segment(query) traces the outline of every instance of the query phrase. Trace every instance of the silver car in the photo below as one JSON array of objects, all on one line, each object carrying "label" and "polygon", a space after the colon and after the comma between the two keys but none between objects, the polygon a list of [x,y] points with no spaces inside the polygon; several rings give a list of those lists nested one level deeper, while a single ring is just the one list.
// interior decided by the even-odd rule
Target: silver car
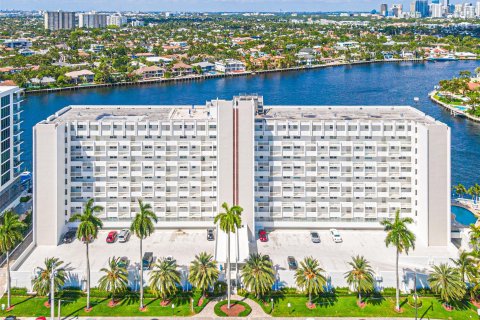
[{"label": "silver car", "polygon": [[122,230],[121,230],[118,236],[118,242],[123,243],[127,242],[129,240],[130,236],[131,235],[129,230],[128,229],[124,229]]},{"label": "silver car", "polygon": [[320,243],[320,237],[318,233],[319,232],[314,232],[314,231],[310,233],[311,237],[311,241],[314,243]]}]

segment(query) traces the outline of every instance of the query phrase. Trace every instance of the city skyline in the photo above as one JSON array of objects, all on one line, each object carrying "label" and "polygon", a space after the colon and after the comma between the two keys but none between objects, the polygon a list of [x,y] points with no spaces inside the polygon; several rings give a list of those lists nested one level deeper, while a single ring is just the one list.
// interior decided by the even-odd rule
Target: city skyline
[{"label": "city skyline", "polygon": [[[0,10],[9,10],[13,9],[24,10],[71,10],[84,11],[93,10],[116,11],[189,11],[210,12],[261,11],[275,12],[288,11],[296,11],[300,12],[319,11],[329,12],[334,11],[370,11],[374,9],[378,11],[382,3],[386,3],[389,7],[393,4],[403,4],[406,9],[411,1],[392,1],[366,0],[356,1],[348,0],[344,1],[330,0],[261,0],[257,1],[253,0],[242,0],[238,1],[230,0],[214,0],[210,1],[200,0],[155,0],[151,1],[143,0],[121,0],[114,3],[106,0],[98,0],[93,3],[89,1],[81,0],[66,1],[64,0],[17,0],[14,2],[4,0],[0,0]],[[451,1],[454,5],[463,1]]]}]

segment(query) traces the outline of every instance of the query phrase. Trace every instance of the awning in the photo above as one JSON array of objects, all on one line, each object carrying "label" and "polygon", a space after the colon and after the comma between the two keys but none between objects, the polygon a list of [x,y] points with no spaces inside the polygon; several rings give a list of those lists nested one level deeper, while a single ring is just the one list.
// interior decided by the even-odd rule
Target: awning
[{"label": "awning", "polygon": [[[232,263],[245,261],[249,255],[249,247],[248,234],[247,227],[242,227],[235,232],[230,234],[230,262]],[[222,263],[226,263],[227,259],[227,234],[218,228],[217,227],[217,232],[215,250],[215,258],[217,262]]]}]

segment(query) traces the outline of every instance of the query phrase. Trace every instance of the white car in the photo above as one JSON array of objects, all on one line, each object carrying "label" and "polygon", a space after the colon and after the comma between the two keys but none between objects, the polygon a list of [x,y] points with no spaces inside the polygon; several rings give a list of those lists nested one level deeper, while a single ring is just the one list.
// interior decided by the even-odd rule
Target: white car
[{"label": "white car", "polygon": [[124,229],[120,231],[118,236],[118,240],[120,243],[124,243],[128,241],[131,235],[129,230],[128,229]]},{"label": "white car", "polygon": [[332,239],[335,243],[339,243],[343,242],[343,240],[340,234],[337,229],[330,229],[330,232]]}]

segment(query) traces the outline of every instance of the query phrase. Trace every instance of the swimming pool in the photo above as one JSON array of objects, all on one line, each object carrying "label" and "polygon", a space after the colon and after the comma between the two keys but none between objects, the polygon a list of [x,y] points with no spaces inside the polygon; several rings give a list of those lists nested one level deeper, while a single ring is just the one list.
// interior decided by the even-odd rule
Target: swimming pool
[{"label": "swimming pool", "polygon": [[469,210],[458,206],[452,205],[451,207],[451,211],[454,216],[455,221],[465,226],[470,226],[471,224],[475,224],[477,220],[477,217]]},{"label": "swimming pool", "polygon": [[469,108],[464,106],[458,105],[454,106],[454,107],[459,110],[464,112],[468,110]]}]

